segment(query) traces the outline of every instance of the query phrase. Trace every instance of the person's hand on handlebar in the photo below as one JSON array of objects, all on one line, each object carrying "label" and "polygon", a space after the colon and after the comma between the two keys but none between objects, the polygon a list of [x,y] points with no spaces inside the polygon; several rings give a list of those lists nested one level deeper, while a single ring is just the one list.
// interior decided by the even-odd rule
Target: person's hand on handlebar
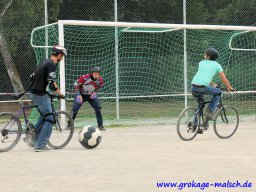
[{"label": "person's hand on handlebar", "polygon": [[61,94],[59,96],[60,99],[65,99],[65,95]]},{"label": "person's hand on handlebar", "polygon": [[234,91],[236,90],[234,88],[230,86],[231,87],[228,87],[226,88],[227,92]]},{"label": "person's hand on handlebar", "polygon": [[218,84],[213,83],[215,82],[210,82],[210,85],[214,87],[218,88]]}]

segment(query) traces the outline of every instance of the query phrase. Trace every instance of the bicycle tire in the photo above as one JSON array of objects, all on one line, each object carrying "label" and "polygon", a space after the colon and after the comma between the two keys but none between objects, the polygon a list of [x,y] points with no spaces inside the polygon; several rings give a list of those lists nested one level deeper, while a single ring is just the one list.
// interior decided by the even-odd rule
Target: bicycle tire
[{"label": "bicycle tire", "polygon": [[5,152],[9,151],[15,147],[19,141],[22,133],[22,129],[21,122],[20,123],[19,117],[12,113],[4,112],[5,113],[0,113],[0,152]]},{"label": "bicycle tire", "polygon": [[[70,141],[72,138],[74,131],[74,125],[72,117],[65,111],[57,111],[55,117],[55,121],[56,121],[53,126],[52,133],[52,134],[48,142],[48,146],[54,149],[61,149],[65,147]],[[68,121],[70,122],[70,126],[68,126]],[[62,120],[60,119],[58,118],[62,118]],[[62,121],[64,122],[61,122]]]},{"label": "bicycle tire", "polygon": [[[239,123],[239,116],[237,111],[234,107],[230,106],[225,106],[221,108],[216,114],[213,126],[214,128],[215,135],[222,139],[226,139],[229,138],[234,135],[237,130]],[[229,125],[232,128],[233,126],[233,129],[230,129],[229,130]],[[229,131],[230,130],[230,134]],[[227,134],[224,134],[225,133]]]},{"label": "bicycle tire", "polygon": [[192,126],[191,123],[192,123],[195,116],[196,114],[197,116],[198,122],[200,122],[198,113],[197,115],[196,113],[196,109],[191,107],[187,107],[189,108],[185,108],[180,114],[178,118],[177,127],[176,126],[178,135],[183,141],[189,141],[195,138],[197,134],[197,132],[199,128],[199,126],[195,126],[197,127],[193,130],[191,126]]}]

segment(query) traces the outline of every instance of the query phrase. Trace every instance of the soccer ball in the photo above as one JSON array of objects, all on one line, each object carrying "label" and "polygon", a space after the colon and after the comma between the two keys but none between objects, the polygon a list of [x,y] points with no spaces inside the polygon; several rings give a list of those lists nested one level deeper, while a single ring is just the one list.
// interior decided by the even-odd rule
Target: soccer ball
[{"label": "soccer ball", "polygon": [[84,147],[88,149],[91,149],[96,147],[100,144],[102,136],[100,130],[90,125],[86,126],[84,126],[79,132],[78,137],[80,144]]}]

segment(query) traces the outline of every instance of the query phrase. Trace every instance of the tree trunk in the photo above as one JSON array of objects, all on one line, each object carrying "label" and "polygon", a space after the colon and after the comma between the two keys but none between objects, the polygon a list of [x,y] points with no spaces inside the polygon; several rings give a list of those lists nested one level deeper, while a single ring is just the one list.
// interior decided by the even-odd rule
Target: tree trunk
[{"label": "tree trunk", "polygon": [[1,54],[9,76],[13,87],[15,92],[17,93],[25,91],[22,85],[21,80],[20,78],[11,54],[8,49],[7,43],[5,39],[3,30],[2,19],[9,7],[12,5],[13,1],[14,0],[10,0],[6,6],[1,10],[0,15],[0,52]]},{"label": "tree trunk", "polygon": [[[23,86],[14,62],[12,58],[12,56],[8,49],[6,40],[5,39],[3,32],[3,31],[0,27],[0,52],[1,54],[9,76],[13,87],[14,88],[14,92],[18,93],[19,92],[23,92],[24,90]],[[1,17],[0,20],[0,26],[2,26],[1,23]]]}]

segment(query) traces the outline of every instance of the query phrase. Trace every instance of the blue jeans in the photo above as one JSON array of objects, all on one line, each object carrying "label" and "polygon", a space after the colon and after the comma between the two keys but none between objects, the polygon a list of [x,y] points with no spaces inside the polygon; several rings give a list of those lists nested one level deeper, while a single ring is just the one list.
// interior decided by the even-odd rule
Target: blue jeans
[{"label": "blue jeans", "polygon": [[[38,109],[41,115],[41,116],[38,120],[35,126],[35,134],[36,132],[35,139],[35,148],[40,148],[46,146],[46,145],[48,142],[52,132],[52,129],[54,120],[53,115],[48,115],[53,112],[52,111],[51,102],[49,96],[46,94],[42,96],[29,92],[28,94],[30,99],[38,106]],[[46,118],[45,116],[46,114]]]},{"label": "blue jeans", "polygon": [[98,126],[99,127],[103,126],[103,120],[101,111],[101,107],[99,99],[96,97],[92,99],[91,100],[90,95],[82,95],[82,99],[84,100],[80,101],[77,98],[77,97],[79,94],[80,93],[76,93],[73,104],[73,106],[72,110],[71,115],[74,121],[80,108],[84,102],[88,101],[93,108],[95,112],[96,117]]},{"label": "blue jeans", "polygon": [[[212,112],[214,112],[215,111],[220,100],[220,98],[221,90],[218,88],[211,86],[199,87],[192,85],[192,87],[191,91],[194,92],[201,93],[207,95],[211,95],[213,96],[208,106],[208,109]],[[195,125],[197,123],[197,119],[195,117],[194,122]],[[197,98],[198,105],[199,107],[199,102],[200,102],[199,98]],[[203,111],[199,111],[199,115],[201,115]]]}]

